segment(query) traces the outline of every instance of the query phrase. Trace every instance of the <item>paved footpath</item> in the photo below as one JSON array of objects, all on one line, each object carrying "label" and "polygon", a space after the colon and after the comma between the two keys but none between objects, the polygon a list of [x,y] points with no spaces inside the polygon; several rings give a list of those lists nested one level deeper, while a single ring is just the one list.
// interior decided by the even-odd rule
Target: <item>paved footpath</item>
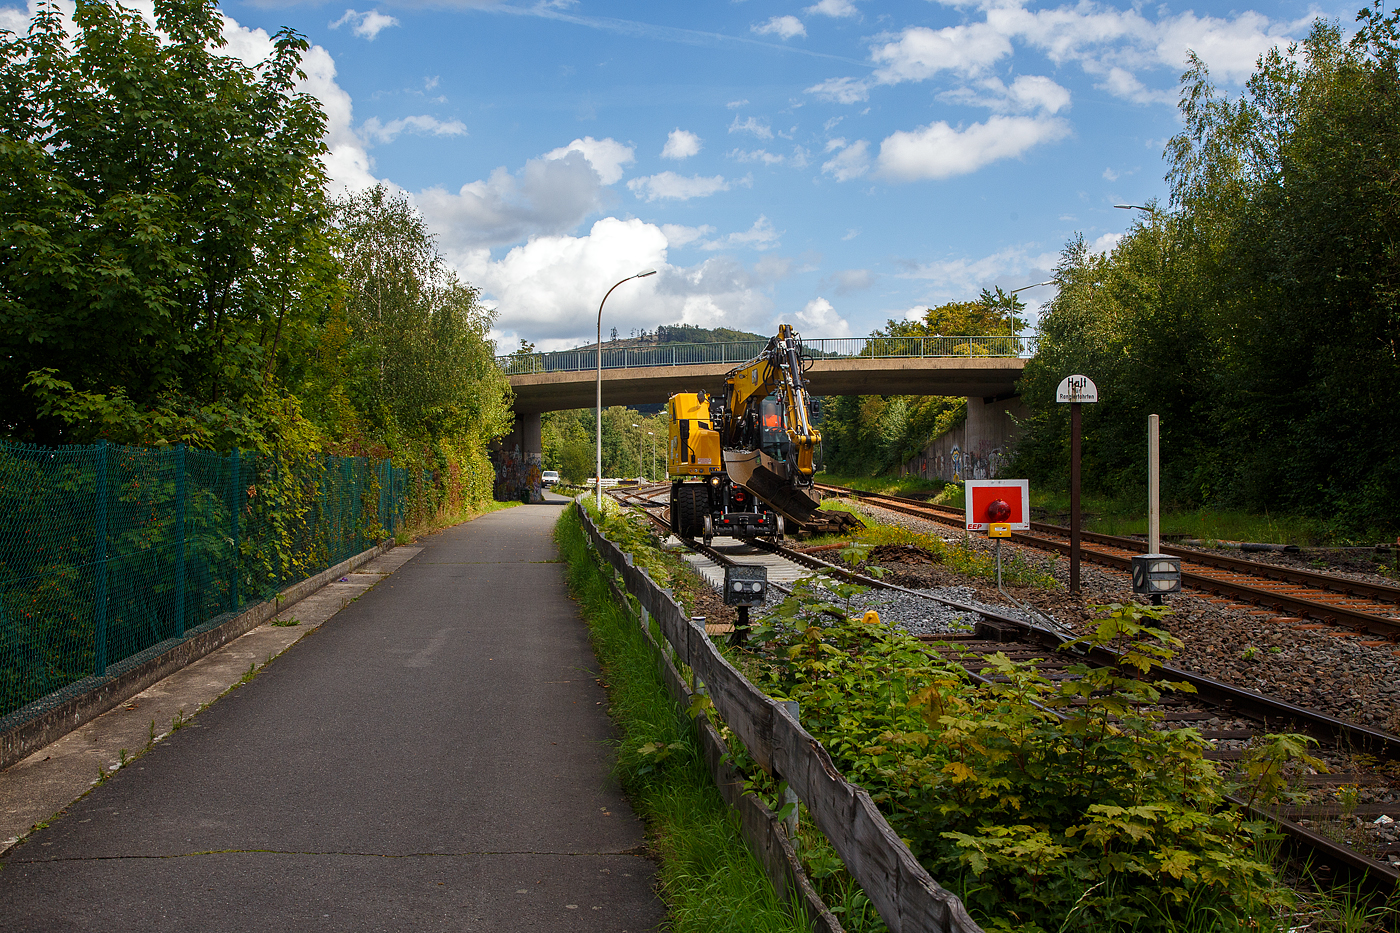
[{"label": "paved footpath", "polygon": [[505,509],[425,539],[422,551],[240,687],[110,778],[0,860],[0,929],[7,931],[518,931],[647,931],[661,923],[664,911],[653,890],[655,866],[642,852],[643,829],[611,777],[610,726],[585,628],[566,592],[550,531],[561,510],[554,504]]}]

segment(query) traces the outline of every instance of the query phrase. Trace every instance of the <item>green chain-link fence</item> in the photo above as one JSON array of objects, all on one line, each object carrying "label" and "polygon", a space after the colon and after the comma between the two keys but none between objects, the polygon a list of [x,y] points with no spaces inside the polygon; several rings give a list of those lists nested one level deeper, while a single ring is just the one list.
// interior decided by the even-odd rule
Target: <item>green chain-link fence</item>
[{"label": "green chain-link fence", "polygon": [[144,449],[103,444],[49,449],[0,443],[0,732],[10,728],[264,599],[393,535],[436,498],[433,474],[358,457],[324,457],[285,462],[279,457],[237,451],[224,455],[183,448]]}]

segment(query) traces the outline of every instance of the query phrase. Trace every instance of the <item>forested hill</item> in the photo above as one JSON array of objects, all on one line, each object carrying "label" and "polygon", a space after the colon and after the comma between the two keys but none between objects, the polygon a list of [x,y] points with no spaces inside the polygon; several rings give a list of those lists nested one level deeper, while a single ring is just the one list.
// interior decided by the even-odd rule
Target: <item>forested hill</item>
[{"label": "forested hill", "polygon": [[[771,336],[726,328],[707,328],[684,324],[660,325],[654,332],[634,332],[626,337],[620,337],[614,329],[610,339],[603,342],[610,348],[645,347],[683,343],[720,343],[756,340],[766,340]],[[573,349],[588,349],[597,346],[591,342]]]}]

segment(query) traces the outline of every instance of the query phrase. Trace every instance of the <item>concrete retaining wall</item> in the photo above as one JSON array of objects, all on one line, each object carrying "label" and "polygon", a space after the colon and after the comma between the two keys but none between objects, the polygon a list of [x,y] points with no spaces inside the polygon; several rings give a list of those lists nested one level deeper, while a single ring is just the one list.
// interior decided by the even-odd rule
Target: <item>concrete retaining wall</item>
[{"label": "concrete retaining wall", "polygon": [[966,479],[984,479],[997,478],[1008,459],[1017,435],[1017,421],[1025,418],[1029,412],[1019,397],[986,401],[980,397],[967,398],[968,416],[965,422],[933,440],[923,451],[901,466],[901,474],[958,483]]}]

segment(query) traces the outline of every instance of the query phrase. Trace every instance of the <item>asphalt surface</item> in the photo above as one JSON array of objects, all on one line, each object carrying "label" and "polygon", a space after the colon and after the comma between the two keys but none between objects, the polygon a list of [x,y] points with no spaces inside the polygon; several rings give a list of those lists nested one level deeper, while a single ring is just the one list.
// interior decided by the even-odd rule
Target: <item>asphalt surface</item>
[{"label": "asphalt surface", "polygon": [[653,890],[655,866],[643,853],[643,829],[611,777],[610,724],[585,628],[567,594],[550,532],[560,510],[555,503],[499,511],[425,539],[423,551],[237,689],[28,837],[0,862],[0,927],[7,931],[301,931],[645,931],[660,924],[664,910]]}]

